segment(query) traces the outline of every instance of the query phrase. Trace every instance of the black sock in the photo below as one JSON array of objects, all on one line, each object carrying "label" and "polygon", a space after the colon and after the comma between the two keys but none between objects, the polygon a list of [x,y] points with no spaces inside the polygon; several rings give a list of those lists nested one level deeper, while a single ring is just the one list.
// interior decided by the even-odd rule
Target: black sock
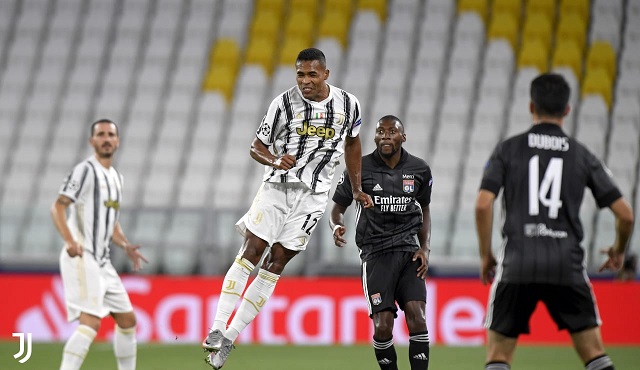
[{"label": "black sock", "polygon": [[410,366],[411,370],[427,370],[429,365],[429,338],[428,331],[423,332],[415,333],[410,333],[409,340],[409,358]]},{"label": "black sock", "polygon": [[504,362],[490,362],[485,365],[485,370],[510,370],[510,365]]},{"label": "black sock", "polygon": [[394,345],[393,344],[393,337],[386,340],[376,340],[374,337],[373,344],[374,350],[378,364],[382,370],[398,370],[397,363],[397,357]]},{"label": "black sock", "polygon": [[604,354],[591,360],[586,363],[585,368],[587,370],[614,370],[614,366],[612,361],[608,355]]}]

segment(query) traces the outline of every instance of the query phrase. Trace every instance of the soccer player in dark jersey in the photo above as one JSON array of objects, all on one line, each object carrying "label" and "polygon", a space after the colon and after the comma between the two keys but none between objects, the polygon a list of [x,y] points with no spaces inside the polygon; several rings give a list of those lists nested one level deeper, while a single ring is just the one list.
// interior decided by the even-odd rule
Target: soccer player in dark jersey
[{"label": "soccer player in dark jersey", "polygon": [[[401,147],[406,138],[403,124],[397,117],[389,115],[378,120],[375,136],[376,150],[362,158],[362,187],[364,192],[370,194],[373,200],[373,208],[364,208],[356,202],[356,244],[359,249],[362,262],[362,273],[363,289],[374,325],[373,345],[377,361],[381,369],[388,370],[397,369],[397,358],[392,335],[397,310],[396,301],[405,314],[409,335],[409,359],[412,370],[428,370],[429,358],[429,340],[425,317],[426,291],[425,281],[429,260],[431,223],[429,206],[431,198],[432,184],[431,170],[425,161],[410,154]],[[342,247],[347,243],[343,238],[346,231],[344,213],[353,200],[350,182],[345,172],[339,182],[333,197],[334,204],[331,212],[330,219],[335,245]]]},{"label": "soccer player in dark jersey", "polygon": [[[530,107],[534,124],[528,131],[510,138],[498,144],[486,165],[476,204],[476,223],[481,261],[481,280],[485,284],[493,280],[485,323],[487,329],[486,370],[504,370],[510,367],[518,336],[529,332],[529,319],[539,300],[543,302],[560,330],[567,329],[571,335],[575,349],[588,370],[614,369],[611,359],[606,355],[599,328],[601,322],[586,271],[586,254],[580,244],[583,237],[583,228],[579,218],[579,211],[586,186],[590,189],[599,207],[610,207],[616,219],[616,238],[613,245],[602,251],[609,257],[600,269],[620,270],[633,225],[632,209],[623,198],[607,169],[586,147],[562,131],[563,118],[569,113],[570,88],[562,76],[555,74],[542,74],[532,81],[530,91],[531,98]],[[491,250],[493,202],[503,188],[504,210],[503,243],[496,259]]]}]

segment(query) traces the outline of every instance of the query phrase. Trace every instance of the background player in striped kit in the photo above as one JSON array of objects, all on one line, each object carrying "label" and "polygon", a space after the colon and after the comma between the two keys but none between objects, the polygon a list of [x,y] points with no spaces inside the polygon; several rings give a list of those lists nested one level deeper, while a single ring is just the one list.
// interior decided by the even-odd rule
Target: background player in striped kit
[{"label": "background player in striped kit", "polygon": [[[381,118],[377,124],[375,137],[376,151],[362,158],[362,187],[365,192],[372,195],[374,206],[366,210],[356,203],[356,243],[361,253],[363,289],[374,325],[373,347],[381,370],[398,370],[392,332],[397,310],[396,301],[404,312],[409,333],[409,360],[412,370],[426,370],[429,365],[429,340],[425,317],[426,287],[424,280],[427,274],[430,245],[431,219],[429,206],[432,188],[432,176],[430,168],[425,161],[410,154],[401,147],[406,138],[403,124],[397,117],[389,115]],[[334,204],[331,213],[330,224],[333,230],[334,242],[339,248],[347,244],[343,237],[346,230],[344,223],[344,213],[352,201],[350,194],[350,179],[343,175],[333,197]]]},{"label": "background player in striped kit", "polygon": [[[619,270],[622,265],[626,248],[633,228],[633,214],[604,165],[583,145],[565,134],[562,129],[563,120],[569,111],[570,88],[562,76],[555,74],[543,74],[532,80],[530,110],[534,123],[527,132],[508,139],[498,144],[486,166],[476,204],[476,221],[481,261],[481,281],[486,284],[495,276],[490,295],[485,326],[488,330],[487,339],[486,370],[509,370],[518,336],[529,331],[529,319],[539,301],[543,301],[559,329],[567,329],[571,335],[576,351],[588,370],[609,370],[614,368],[611,359],[606,355],[599,328],[601,322],[586,271],[586,254],[581,245],[583,229],[578,215],[586,186],[590,189],[599,207],[609,207],[616,217],[616,237],[614,245],[603,251],[609,256],[601,269]],[[496,261],[491,248],[493,201],[503,188],[504,208],[503,243]]]},{"label": "background player in striped kit", "polygon": [[[257,131],[250,150],[251,157],[265,166],[264,180],[249,211],[235,225],[244,237],[244,242],[234,262],[225,276],[213,325],[209,334],[202,344],[205,350],[211,351],[206,360],[215,370],[223,366],[240,332],[254,319],[271,295],[286,264],[301,251],[305,250],[311,234],[326,209],[328,194],[339,158],[345,153],[346,165],[352,185],[352,198],[367,207],[371,206],[371,199],[360,187],[361,149],[359,133],[362,120],[360,104],[355,96],[326,82],[329,75],[324,54],[318,49],[311,48],[300,51],[296,63],[296,77],[297,85],[282,93],[272,101]],[[267,247],[270,247],[256,278],[244,292],[250,274],[261,259]],[[242,296],[242,302],[227,329],[228,321],[238,301]]]},{"label": "background player in striped kit", "polygon": [[[113,155],[119,146],[118,128],[113,121],[102,119],[92,124],[90,142],[95,154],[76,165],[64,182],[57,198],[51,208],[53,221],[65,244],[60,256],[60,269],[64,287],[68,321],[78,320],[80,324],[65,344],[60,370],[73,370],[80,369],[88,350],[100,327],[102,318],[110,314],[116,322],[114,334],[114,350],[119,370],[132,370],[136,368],[136,318],[127,293],[109,258],[109,246],[111,242],[121,247],[133,263],[133,270],[140,270],[142,261],[147,261],[139,251],[140,246],[130,244],[122,231],[118,219],[122,197],[122,177],[112,166]],[[66,210],[70,210],[68,220]]]}]

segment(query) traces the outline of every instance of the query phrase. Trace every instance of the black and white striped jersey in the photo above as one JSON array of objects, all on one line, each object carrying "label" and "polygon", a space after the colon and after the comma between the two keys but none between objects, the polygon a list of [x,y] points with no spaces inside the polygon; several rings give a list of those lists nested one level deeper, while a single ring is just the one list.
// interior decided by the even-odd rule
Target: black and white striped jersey
[{"label": "black and white striped jersey", "polygon": [[619,198],[621,194],[605,166],[583,145],[565,134],[558,125],[547,123],[534,124],[527,132],[508,139],[497,145],[486,166],[480,188],[498,194],[502,188],[505,214],[503,233],[505,239],[498,256],[499,263],[496,280],[515,283],[544,283],[568,285],[584,281],[585,252],[580,244],[584,234],[579,215],[585,188],[590,189],[599,207],[607,207]]},{"label": "black and white striped jersey", "polygon": [[277,156],[288,154],[296,157],[296,166],[287,171],[277,170],[270,166],[266,166],[263,181],[268,182],[303,182],[314,192],[325,192],[330,190],[332,181],[339,159],[344,153],[344,142],[347,136],[356,137],[359,133],[362,120],[360,104],[355,96],[339,88],[329,85],[329,96],[321,102],[310,101],[304,98],[297,85],[281,94],[273,100],[256,133],[258,139],[267,146],[273,146],[272,151]]},{"label": "black and white striped jersey", "polygon": [[64,181],[59,194],[71,199],[73,203],[69,208],[69,213],[67,221],[70,230],[76,241],[82,245],[85,252],[90,252],[99,262],[103,263],[109,260],[109,247],[116,223],[119,216],[120,205],[122,200],[122,191],[123,177],[113,168],[104,168],[93,155],[75,166],[73,170]]}]

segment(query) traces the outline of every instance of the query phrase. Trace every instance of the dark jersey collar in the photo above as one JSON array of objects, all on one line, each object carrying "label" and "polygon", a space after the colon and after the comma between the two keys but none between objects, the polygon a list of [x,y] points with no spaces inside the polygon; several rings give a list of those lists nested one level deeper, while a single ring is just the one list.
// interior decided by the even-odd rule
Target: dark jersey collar
[{"label": "dark jersey collar", "polygon": [[563,136],[567,136],[562,129],[562,127],[558,125],[553,123],[542,122],[537,124],[532,125],[529,131],[530,132],[537,133],[541,132],[548,133],[553,133],[562,134]]},{"label": "dark jersey collar", "polygon": [[[377,165],[382,166],[389,168],[389,167],[381,157],[376,147],[376,149],[373,151],[372,156]],[[400,148],[401,152],[401,156],[399,161],[396,167],[400,166],[406,162],[408,158],[409,154],[408,153],[404,148]]]}]

